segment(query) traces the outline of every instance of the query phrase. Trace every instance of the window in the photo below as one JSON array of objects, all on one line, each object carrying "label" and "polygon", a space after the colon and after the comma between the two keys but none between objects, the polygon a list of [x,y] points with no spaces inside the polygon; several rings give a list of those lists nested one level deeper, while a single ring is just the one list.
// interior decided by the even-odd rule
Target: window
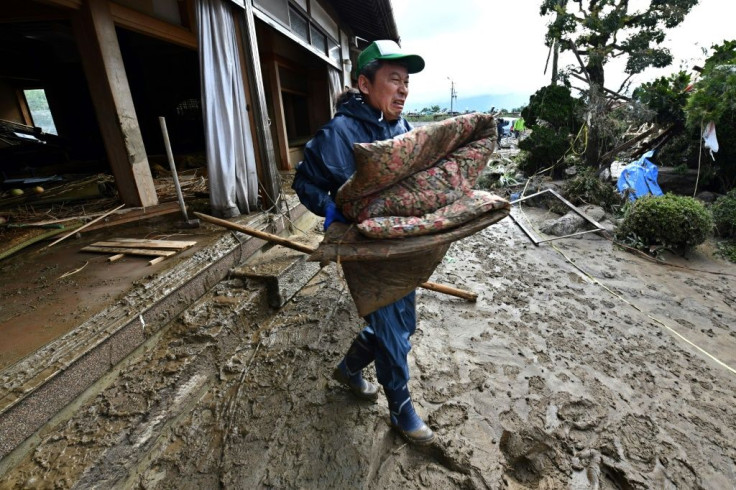
[{"label": "window", "polygon": [[309,24],[307,19],[298,12],[295,8],[291,7],[289,10],[290,23],[292,31],[301,39],[309,44]]},{"label": "window", "polygon": [[40,128],[46,133],[58,135],[44,89],[23,90],[23,92],[31,115],[33,125]]},{"label": "window", "polygon": [[311,44],[319,51],[323,54],[326,54],[326,36],[319,30],[315,26],[311,25],[310,26],[311,40]]},{"label": "window", "polygon": [[255,5],[263,11],[268,12],[271,16],[287,26],[289,25],[289,10],[291,10],[288,4],[287,0],[254,0]]},{"label": "window", "polygon": [[328,37],[327,39],[328,51],[328,56],[334,61],[339,64],[341,60],[340,46],[332,39]]}]

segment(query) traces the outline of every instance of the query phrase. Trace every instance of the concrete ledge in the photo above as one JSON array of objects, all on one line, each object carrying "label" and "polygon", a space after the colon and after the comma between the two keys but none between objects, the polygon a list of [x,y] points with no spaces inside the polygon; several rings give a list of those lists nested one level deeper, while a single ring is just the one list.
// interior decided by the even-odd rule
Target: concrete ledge
[{"label": "concrete ledge", "polygon": [[[142,344],[228,275],[231,269],[239,265],[267,243],[262,240],[225,231],[222,237],[211,246],[198,252],[188,259],[147,282],[134,285],[130,293],[116,304],[91,318],[67,334],[45,346],[0,374],[0,462],[25,440],[45,425],[53,416],[83,393]],[[281,216],[260,214],[256,216],[244,216],[240,220],[252,227],[279,234],[289,225]],[[306,209],[294,199],[289,204],[289,213],[293,222],[306,213]]]},{"label": "concrete ledge", "polygon": [[260,257],[256,264],[251,265],[247,264],[232,270],[233,276],[258,281],[265,285],[267,291],[269,306],[279,308],[283,306],[317,274],[321,268],[319,263],[306,261],[307,256],[303,253],[290,250],[284,250],[278,246],[273,248]]}]

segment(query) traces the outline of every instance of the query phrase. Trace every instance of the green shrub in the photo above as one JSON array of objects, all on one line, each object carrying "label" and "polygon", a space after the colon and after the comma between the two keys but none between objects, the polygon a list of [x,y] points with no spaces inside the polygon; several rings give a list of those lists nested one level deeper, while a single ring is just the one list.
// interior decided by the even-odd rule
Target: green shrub
[{"label": "green shrub", "polygon": [[564,129],[568,132],[575,132],[581,126],[580,114],[582,110],[582,104],[579,100],[572,97],[570,88],[560,85],[552,85],[543,87],[530,97],[529,104],[522,110],[521,114],[528,128],[539,125],[539,120],[545,121],[546,124],[556,129]]},{"label": "green shrub", "polygon": [[650,248],[660,246],[678,252],[683,253],[693,249],[707,238],[713,227],[713,220],[709,212],[700,201],[693,198],[671,194],[657,197],[649,196],[638,199],[627,210],[617,233],[617,238],[624,241],[632,241]]},{"label": "green shrub", "polygon": [[684,70],[666,77],[662,77],[652,82],[644,83],[631,94],[633,99],[642,103],[652,110],[656,112],[656,122],[663,125],[668,124],[674,124],[678,129],[684,127],[686,118],[684,109],[688,99],[688,93],[686,89],[690,83],[690,75]]},{"label": "green shrub", "polygon": [[736,263],[736,241],[728,240],[718,243],[717,248],[716,254],[727,260],[731,262]]},{"label": "green shrub", "polygon": [[624,202],[623,196],[617,192],[613,185],[600,180],[595,169],[588,167],[578,167],[578,173],[572,178],[566,181],[562,190],[563,195],[575,205],[588,204],[592,204],[597,205],[610,212],[614,212],[621,207]]},{"label": "green shrub", "polygon": [[732,189],[727,195],[719,197],[713,204],[711,209],[715,226],[719,234],[724,237],[736,237],[736,189]]},{"label": "green shrub", "polygon": [[527,127],[531,129],[531,135],[519,142],[519,148],[525,151],[525,157],[520,163],[519,168],[530,176],[542,169],[554,166],[553,176],[560,177],[565,166],[562,159],[570,148],[572,136],[577,133],[582,124],[580,116],[582,109],[581,100],[573,98],[568,87],[555,85],[550,85],[540,89],[530,97],[529,105],[522,110],[521,114],[525,121]]},{"label": "green shrub", "polygon": [[[532,175],[539,171],[555,165],[563,158],[570,146],[570,143],[567,131],[559,132],[549,127],[541,126],[535,126],[528,137],[519,143],[519,148],[526,152],[524,156],[519,163],[519,168],[528,175]],[[559,175],[563,169],[560,165],[555,176]]]}]

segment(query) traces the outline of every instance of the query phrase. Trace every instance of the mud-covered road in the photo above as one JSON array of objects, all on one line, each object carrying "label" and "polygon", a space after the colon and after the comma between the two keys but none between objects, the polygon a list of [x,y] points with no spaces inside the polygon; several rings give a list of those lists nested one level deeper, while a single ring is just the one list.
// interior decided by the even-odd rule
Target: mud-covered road
[{"label": "mud-covered road", "polygon": [[286,307],[269,313],[262,290],[236,279],[221,283],[108,381],[108,387],[75,409],[72,417],[43,434],[39,447],[6,476],[0,486],[14,488],[384,488],[641,489],[736,489],[736,291],[736,266],[713,259],[705,249],[686,260],[669,259],[682,267],[659,265],[613,247],[607,239],[593,235],[534,247],[510,219],[454,244],[431,280],[475,291],[480,295],[476,304],[420,289],[418,297],[418,328],[410,358],[412,390],[418,410],[439,435],[436,445],[422,450],[411,447],[389,429],[385,397],[376,404],[358,401],[329,378],[332,369],[362,326],[336,266],[327,266]]}]

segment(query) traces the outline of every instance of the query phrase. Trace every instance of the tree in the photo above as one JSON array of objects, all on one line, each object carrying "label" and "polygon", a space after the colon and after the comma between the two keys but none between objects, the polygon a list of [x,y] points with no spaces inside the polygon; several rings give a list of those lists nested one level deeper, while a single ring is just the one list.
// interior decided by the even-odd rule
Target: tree
[{"label": "tree", "polygon": [[[700,135],[704,124],[713,121],[717,129],[717,135],[720,148],[714,156],[713,166],[720,185],[719,191],[725,192],[736,186],[736,117],[736,41],[728,41],[718,46],[714,46],[714,52],[706,61],[701,78],[695,85],[694,93],[688,99],[686,108],[687,125]],[[707,157],[706,162],[711,158]]]},{"label": "tree", "polygon": [[690,83],[690,75],[682,70],[668,77],[661,77],[652,82],[644,83],[633,92],[632,98],[644,104],[650,109],[656,112],[655,121],[660,124],[672,124],[678,131],[685,127],[685,108],[688,98],[688,87]]},{"label": "tree", "polygon": [[553,176],[557,177],[561,176],[564,166],[560,164],[570,148],[572,137],[579,130],[581,123],[579,116],[579,109],[580,101],[572,97],[568,87],[555,85],[551,85],[542,88],[530,97],[529,104],[521,110],[521,115],[532,130],[531,135],[519,143],[519,148],[526,151],[527,155],[520,163],[520,168],[527,173],[531,174],[545,168],[551,168]]},{"label": "tree", "polygon": [[[608,113],[610,107],[606,102],[607,96],[617,96],[631,77],[649,67],[665,67],[672,63],[672,54],[660,44],[665,40],[665,31],[680,24],[699,0],[650,0],[644,10],[633,10],[629,0],[543,0],[540,9],[542,15],[556,15],[549,24],[545,44],[551,47],[556,43],[562,52],[571,50],[579,65],[571,74],[588,83],[588,90],[584,93],[588,107],[590,130],[585,160],[588,165],[598,166],[599,158],[605,149],[603,135],[598,131],[600,119]],[[629,76],[618,91],[609,91],[605,86],[605,65],[609,60],[623,56],[627,57],[625,71]],[[578,5],[575,11],[569,7],[570,3]]]}]

